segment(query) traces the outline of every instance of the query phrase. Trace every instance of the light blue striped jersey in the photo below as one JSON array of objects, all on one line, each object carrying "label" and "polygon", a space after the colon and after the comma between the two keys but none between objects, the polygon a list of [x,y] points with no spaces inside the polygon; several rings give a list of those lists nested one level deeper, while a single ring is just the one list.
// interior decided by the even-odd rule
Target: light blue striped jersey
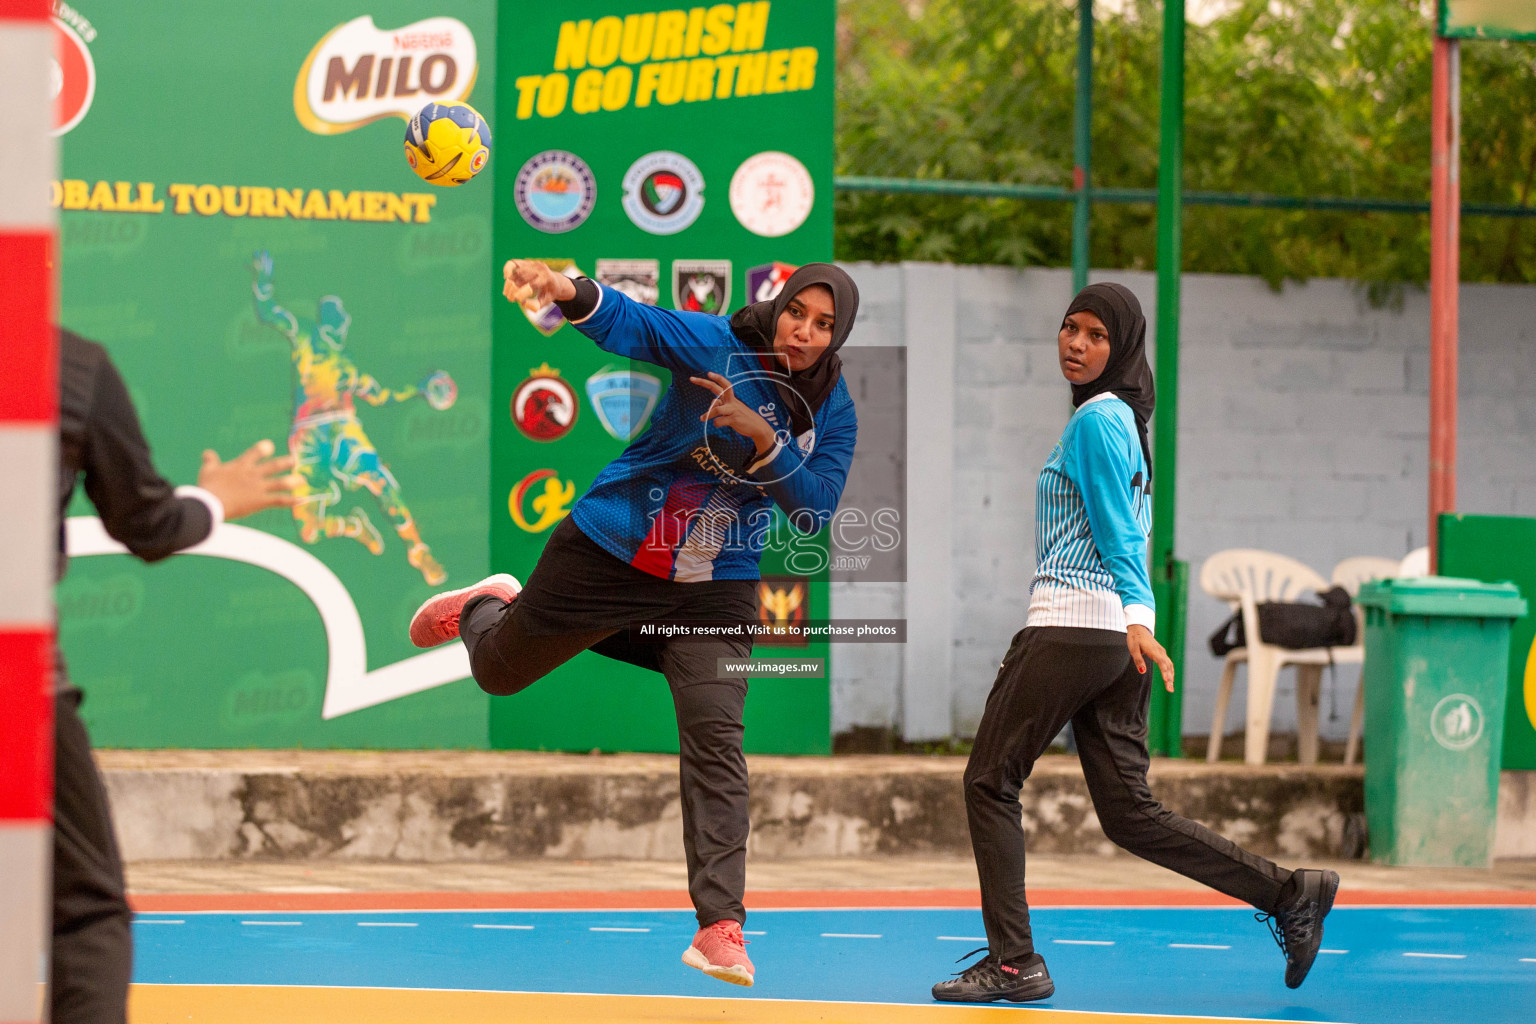
[{"label": "light blue striped jersey", "polygon": [[1150,500],[1148,473],[1131,408],[1110,392],[1093,397],[1074,412],[1037,481],[1036,566],[1027,625],[1096,628],[1125,632],[1128,623],[1154,628],[1155,615],[1147,564]]}]

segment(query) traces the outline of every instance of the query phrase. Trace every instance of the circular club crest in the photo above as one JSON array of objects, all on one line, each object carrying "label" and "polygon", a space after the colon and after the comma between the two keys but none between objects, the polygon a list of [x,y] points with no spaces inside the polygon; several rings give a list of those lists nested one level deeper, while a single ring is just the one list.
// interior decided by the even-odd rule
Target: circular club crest
[{"label": "circular club crest", "polygon": [[547,233],[560,233],[572,230],[584,222],[592,212],[596,196],[595,177],[587,164],[573,153],[559,150],[548,150],[531,157],[521,168],[515,181],[514,196],[518,211],[530,226]]},{"label": "circular club crest", "polygon": [[1468,749],[1480,739],[1484,730],[1484,714],[1478,701],[1469,695],[1456,693],[1444,696],[1435,706],[1430,716],[1431,731],[1435,741],[1448,750],[1457,751]]},{"label": "circular club crest", "polygon": [[758,236],[779,237],[796,230],[807,218],[814,204],[814,185],[810,173],[798,159],[786,153],[775,151],[766,151],[747,158],[735,172],[730,183],[729,194],[731,209],[742,226]]},{"label": "circular club crest", "polygon": [[518,386],[511,399],[511,417],[520,431],[532,440],[546,442],[557,440],[569,433],[575,424],[579,410],[579,403],[573,388],[553,370],[543,365]]},{"label": "circular club crest", "polygon": [[696,165],[686,157],[672,151],[657,151],[641,157],[633,163],[623,178],[623,208],[633,222],[647,232],[659,235],[675,234],[689,227],[698,217],[704,205],[704,179]]},{"label": "circular club crest", "polygon": [[76,32],[58,18],[53,18],[55,50],[51,71],[50,93],[54,104],[54,125],[51,134],[56,137],[67,133],[85,117],[92,103],[96,84],[96,74],[92,57],[86,44]]}]

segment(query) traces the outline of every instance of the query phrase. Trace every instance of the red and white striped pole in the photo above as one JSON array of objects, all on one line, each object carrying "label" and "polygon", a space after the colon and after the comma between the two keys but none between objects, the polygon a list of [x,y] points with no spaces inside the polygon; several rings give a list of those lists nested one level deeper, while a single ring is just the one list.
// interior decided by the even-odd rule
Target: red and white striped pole
[{"label": "red and white striped pole", "polygon": [[54,38],[47,0],[0,0],[0,285],[0,923],[0,1024],[40,1021],[48,944],[49,870],[51,852],[53,639],[52,587],[56,544],[57,400],[53,259],[56,232],[47,194],[56,166],[51,90]]}]

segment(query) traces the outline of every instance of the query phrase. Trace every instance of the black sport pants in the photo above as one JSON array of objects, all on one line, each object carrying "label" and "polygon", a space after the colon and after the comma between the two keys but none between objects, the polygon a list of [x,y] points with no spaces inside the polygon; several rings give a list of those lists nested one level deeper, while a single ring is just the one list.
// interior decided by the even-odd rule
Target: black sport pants
[{"label": "black sport pants", "polygon": [[1013,959],[1034,952],[1025,885],[1025,841],[1018,795],[1035,762],[1066,723],[1071,722],[1094,808],[1107,837],[1129,851],[1271,913],[1292,873],[1245,851],[1206,828],[1164,808],[1148,791],[1147,720],[1152,672],[1138,673],[1131,661],[1124,633],[1086,628],[1029,627],[1015,635],[990,692],[964,777],[968,821],[980,883],[983,915],[990,951],[1000,959]]},{"label": "black sport pants", "polygon": [[124,872],[112,826],[106,794],[93,759],[88,734],[77,712],[81,691],[65,685],[55,699],[55,797],[52,946],[49,986],[50,1018],[53,1024],[122,1024],[126,1019],[126,1004],[132,965],[131,913],[125,894]]},{"label": "black sport pants", "polygon": [[[748,778],[743,748],[743,717],[747,687],[746,678],[720,678],[717,659],[750,657],[750,639],[658,644],[659,670],[668,678],[679,730],[681,803],[690,895],[701,927],[726,919],[745,922],[744,904],[746,849],[749,827]],[[471,599],[462,612],[461,633],[476,681],[488,694],[513,695],[576,655],[617,633],[613,629],[545,636],[526,633],[513,605],[488,596]]]}]

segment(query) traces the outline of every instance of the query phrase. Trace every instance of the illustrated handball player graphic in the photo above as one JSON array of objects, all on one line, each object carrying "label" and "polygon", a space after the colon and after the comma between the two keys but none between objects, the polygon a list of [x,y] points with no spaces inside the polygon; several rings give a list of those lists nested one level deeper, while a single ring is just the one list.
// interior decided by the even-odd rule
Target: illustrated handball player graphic
[{"label": "illustrated handball player graphic", "polygon": [[326,538],[353,538],[375,555],[383,554],[384,540],[362,507],[354,506],[344,515],[336,511],[345,493],[364,489],[373,495],[407,548],[407,561],[433,587],[445,581],[448,575],[421,539],[416,522],[402,497],[400,485],[370,440],[357,416],[357,399],[375,407],[423,396],[435,410],[447,410],[457,398],[456,385],[448,374],[438,370],[414,387],[390,391],[358,368],[344,352],[350,320],[340,297],[326,296],[319,301],[316,320],[297,316],[273,300],[273,261],[265,250],[255,255],[253,289],[258,317],[289,339],[296,378],[293,419],[288,440],[290,453],[297,459],[297,472],[304,480],[294,512],[303,542],[313,545]]},{"label": "illustrated handball player graphic", "polygon": [[[722,663],[750,656],[761,552],[778,506],[800,534],[813,534],[829,521],[839,504],[855,447],[858,422],[837,352],[848,336],[858,309],[858,289],[845,272],[826,263],[800,267],[775,299],[747,306],[730,317],[649,307],[585,278],[573,280],[535,260],[512,260],[505,268],[507,298],[540,306],[554,301],[573,326],[607,353],[668,368],[674,376],[646,431],[603,471],[551,535],[524,589],[507,574],[426,601],[410,623],[413,644],[428,648],[462,636],[476,683],[492,695],[514,695],[585,649],[664,673],[671,690],[679,729],[682,821],[690,891],[699,926],[683,962],[727,983],[752,985],[756,975],[742,936],[749,783],[742,744],[747,679],[722,673]],[[646,643],[629,634],[632,626],[664,621],[724,624],[729,632]]]}]

